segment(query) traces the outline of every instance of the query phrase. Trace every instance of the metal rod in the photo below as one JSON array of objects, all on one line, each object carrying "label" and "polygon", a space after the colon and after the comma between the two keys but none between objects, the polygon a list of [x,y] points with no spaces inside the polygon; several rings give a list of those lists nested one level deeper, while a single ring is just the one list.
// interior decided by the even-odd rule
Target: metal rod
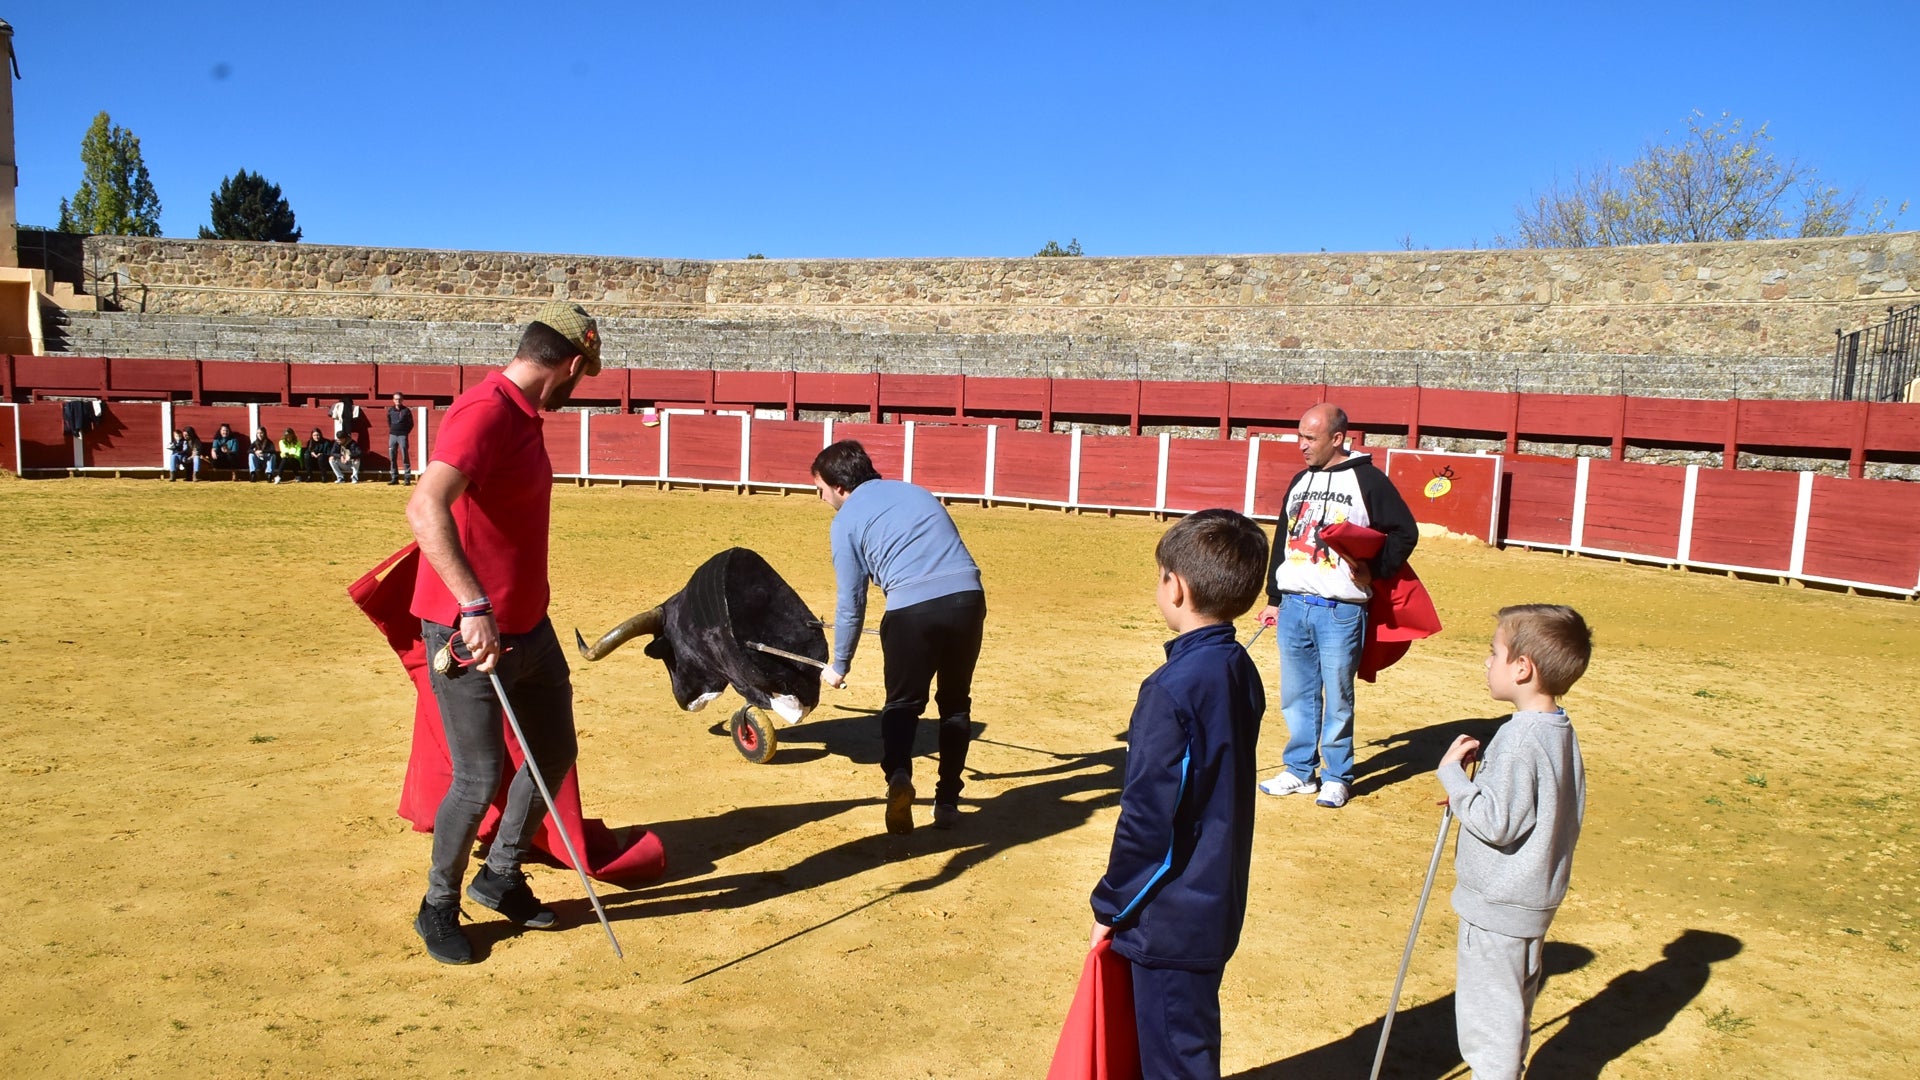
[{"label": "metal rod", "polygon": [[1443,813],[1439,830],[1430,859],[1421,893],[1395,981],[1369,1078],[1369,1080],[1378,1080],[1390,1032],[1397,1010],[1397,1006],[1416,940],[1443,851],[1444,843],[1452,821],[1450,801]]},{"label": "metal rod", "polygon": [[744,645],[749,648],[824,670],[828,669],[828,663],[775,647],[752,641],[744,641]]},{"label": "metal rod", "polygon": [[495,671],[487,671],[488,675],[504,713],[522,749],[525,762],[546,804],[549,815],[575,868],[617,958],[624,959],[624,954],[611,926],[610,921],[585,871],[582,859],[567,831],[551,793],[535,761],[533,754],[510,703],[502,682]]},{"label": "metal rod", "polygon": [[1250,638],[1245,647],[1250,652],[1261,636],[1267,628],[1267,624],[1263,623],[1256,629],[1255,634]]}]

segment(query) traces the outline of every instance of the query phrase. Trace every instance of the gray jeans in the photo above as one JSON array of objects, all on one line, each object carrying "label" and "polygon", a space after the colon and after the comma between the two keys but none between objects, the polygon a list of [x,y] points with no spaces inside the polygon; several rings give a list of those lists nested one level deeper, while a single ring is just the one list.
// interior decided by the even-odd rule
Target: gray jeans
[{"label": "gray jeans", "polygon": [[1503,935],[1474,926],[1463,919],[1458,921],[1457,974],[1455,1005],[1457,1039],[1464,1061],[1471,1067],[1474,1080],[1519,1080],[1529,1041],[1531,1009],[1544,980],[1543,953],[1544,938],[1520,938]]},{"label": "gray jeans", "polygon": [[[452,770],[452,783],[435,816],[427,903],[441,905],[456,901],[479,826],[506,776],[508,731],[492,683],[486,675],[470,667],[452,679],[433,672],[431,682],[442,719]],[[576,747],[569,668],[550,621],[544,620],[529,633],[500,635],[504,649],[496,670],[531,747],[527,748],[550,788],[557,789],[575,761]],[[522,765],[507,784],[506,802],[486,863],[498,875],[518,867],[548,810],[529,771]],[[451,627],[423,620],[425,642],[430,658],[454,635]]]},{"label": "gray jeans", "polygon": [[395,477],[407,473],[410,452],[408,442],[410,436],[396,436],[390,435],[388,439],[388,455],[390,462],[390,468]]}]

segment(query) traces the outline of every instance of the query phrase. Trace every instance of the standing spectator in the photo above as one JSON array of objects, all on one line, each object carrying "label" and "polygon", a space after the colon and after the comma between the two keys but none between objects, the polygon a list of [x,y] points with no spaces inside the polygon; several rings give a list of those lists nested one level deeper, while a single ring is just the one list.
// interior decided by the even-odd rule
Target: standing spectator
[{"label": "standing spectator", "polygon": [[167,446],[167,479],[171,482],[177,479],[176,473],[184,469],[188,472],[187,480],[192,481],[196,479],[204,456],[204,447],[191,427],[174,430]]},{"label": "standing spectator", "polygon": [[[1343,447],[1348,428],[1347,414],[1329,403],[1309,408],[1299,423],[1299,448],[1306,466],[1290,482],[1283,503],[1284,527],[1274,541],[1266,586],[1270,603],[1261,613],[1261,622],[1276,626],[1281,670],[1281,709],[1289,731],[1282,772],[1260,784],[1260,791],[1276,796],[1319,791],[1317,805],[1336,809],[1347,804],[1353,779],[1354,683],[1364,642],[1366,613],[1373,580],[1397,573],[1418,543],[1417,524],[1400,495],[1367,454],[1350,452]],[[1387,534],[1380,552],[1372,560],[1353,561],[1332,548],[1321,536],[1321,528],[1343,521]],[[1325,762],[1317,781],[1315,768]]]},{"label": "standing spectator", "polygon": [[256,428],[248,447],[248,472],[250,482],[259,476],[271,477],[276,484],[279,479],[276,472],[278,460],[275,444],[268,438],[264,428]]},{"label": "standing spectator", "polygon": [[349,429],[335,446],[335,450],[331,460],[331,466],[336,479],[335,483],[350,481],[356,485],[359,481],[362,450],[358,443],[356,433]]},{"label": "standing spectator", "polygon": [[276,446],[278,458],[274,482],[279,484],[290,474],[297,475],[301,469],[303,461],[303,448],[293,428],[287,427]]},{"label": "standing spectator", "polygon": [[343,397],[332,406],[329,413],[334,422],[334,440],[343,440],[345,433],[354,429],[354,421],[360,416],[360,410],[348,399]]},{"label": "standing spectator", "polygon": [[879,718],[883,745],[881,765],[888,787],[884,824],[889,833],[909,833],[914,826],[910,810],[916,794],[912,781],[914,737],[936,676],[939,756],[933,808],[933,826],[949,830],[959,823],[958,797],[971,738],[970,689],[981,648],[986,607],[979,570],[940,500],[912,483],[882,480],[860,442],[844,440],[822,449],[811,465],[812,480],[822,499],[836,511],[829,533],[838,594],[831,665],[822,672],[824,684],[842,686],[860,640],[870,582],[878,582],[889,603],[880,625],[886,699]]},{"label": "standing spectator", "polygon": [[208,460],[215,468],[230,469],[239,469],[243,454],[242,441],[228,424],[222,422],[211,441],[208,451]]},{"label": "standing spectator", "polygon": [[388,435],[388,455],[391,470],[389,484],[404,483],[411,485],[412,476],[408,466],[411,462],[410,449],[410,437],[413,433],[415,420],[412,410],[405,407],[401,393],[395,393],[392,398],[392,405],[387,411]]},{"label": "standing spectator", "polygon": [[317,478],[323,481],[330,470],[330,463],[336,448],[334,442],[324,437],[320,428],[314,427],[303,449],[302,466],[302,476],[303,482]]}]

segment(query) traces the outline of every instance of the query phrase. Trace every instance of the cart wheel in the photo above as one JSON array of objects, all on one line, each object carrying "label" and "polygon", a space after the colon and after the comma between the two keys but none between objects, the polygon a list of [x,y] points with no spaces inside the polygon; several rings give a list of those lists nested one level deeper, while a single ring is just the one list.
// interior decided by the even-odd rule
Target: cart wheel
[{"label": "cart wheel", "polygon": [[777,734],[774,727],[760,710],[747,704],[733,714],[729,727],[734,745],[743,758],[754,764],[763,764],[772,760],[777,748]]}]

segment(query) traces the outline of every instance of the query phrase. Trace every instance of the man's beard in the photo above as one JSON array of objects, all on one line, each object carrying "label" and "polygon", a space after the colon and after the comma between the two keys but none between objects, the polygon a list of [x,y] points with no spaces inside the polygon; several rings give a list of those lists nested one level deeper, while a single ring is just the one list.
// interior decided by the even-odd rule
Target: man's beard
[{"label": "man's beard", "polygon": [[541,404],[542,411],[556,411],[564,407],[569,403],[572,392],[584,374],[584,371],[577,371],[574,375],[563,383],[548,392]]}]

